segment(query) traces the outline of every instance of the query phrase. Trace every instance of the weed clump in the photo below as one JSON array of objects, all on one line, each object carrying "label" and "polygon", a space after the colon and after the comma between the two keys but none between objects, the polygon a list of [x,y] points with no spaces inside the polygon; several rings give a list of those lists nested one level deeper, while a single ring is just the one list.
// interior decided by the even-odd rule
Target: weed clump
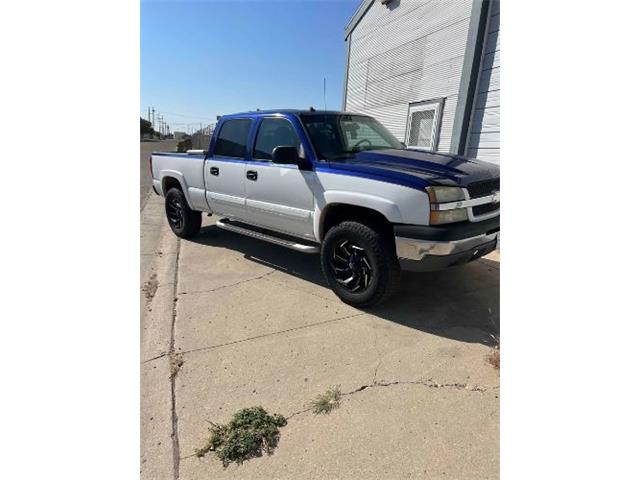
[{"label": "weed clump", "polygon": [[327,414],[329,413],[340,405],[341,393],[340,389],[336,386],[328,390],[322,394],[317,395],[310,403],[312,410],[315,414]]},{"label": "weed clump", "polygon": [[270,456],[277,446],[280,437],[279,428],[287,425],[287,420],[281,415],[270,415],[261,407],[252,407],[243,409],[234,414],[230,422],[225,425],[211,424],[209,439],[204,447],[197,449],[195,453],[197,457],[202,457],[209,451],[213,450],[226,468],[232,461],[239,464],[248,459],[261,456],[265,453]]}]

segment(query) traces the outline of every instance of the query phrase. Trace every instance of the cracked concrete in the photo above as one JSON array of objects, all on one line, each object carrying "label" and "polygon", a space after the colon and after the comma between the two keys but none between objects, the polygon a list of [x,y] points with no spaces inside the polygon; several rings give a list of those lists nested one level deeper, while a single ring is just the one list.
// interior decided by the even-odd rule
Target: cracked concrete
[{"label": "cracked concrete", "polygon": [[[485,362],[499,324],[499,254],[493,254],[464,268],[427,275],[406,275],[398,298],[378,308],[362,311],[342,304],[324,284],[317,256],[297,253],[214,228],[215,219],[204,217],[202,233],[192,240],[178,242],[164,223],[161,198],[152,195],[141,215],[145,225],[141,232],[141,286],[155,274],[158,286],[149,302],[141,291],[142,334],[141,349],[141,478],[262,478],[498,478],[499,457],[499,373]],[[236,410],[256,405],[289,417],[289,425],[283,429],[280,444],[273,455],[223,469],[213,454],[197,459],[192,453],[206,439],[209,422],[225,423]],[[343,393],[342,405],[329,415],[315,416],[308,405],[312,397],[337,384]],[[177,354],[182,359],[179,368],[174,367]]]}]

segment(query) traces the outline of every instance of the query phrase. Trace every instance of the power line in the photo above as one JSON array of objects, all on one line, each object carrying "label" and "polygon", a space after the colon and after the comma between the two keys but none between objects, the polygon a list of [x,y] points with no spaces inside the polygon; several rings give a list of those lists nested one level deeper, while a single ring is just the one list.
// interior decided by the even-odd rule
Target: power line
[{"label": "power line", "polygon": [[179,113],[163,110],[163,113],[177,116],[196,119],[201,120],[199,119],[206,120],[211,120],[213,116],[206,116],[192,115]]}]

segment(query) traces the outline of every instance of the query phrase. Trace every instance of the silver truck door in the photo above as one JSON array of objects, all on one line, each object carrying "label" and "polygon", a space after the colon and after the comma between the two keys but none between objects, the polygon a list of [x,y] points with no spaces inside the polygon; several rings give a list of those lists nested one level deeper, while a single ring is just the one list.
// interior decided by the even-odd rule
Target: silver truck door
[{"label": "silver truck door", "polygon": [[246,164],[246,204],[248,221],[262,227],[302,237],[313,238],[313,195],[310,186],[314,179],[314,172],[301,170],[295,165],[276,165],[271,162],[271,151],[277,146],[293,146],[300,147],[300,140],[294,128],[288,119],[280,117],[265,117],[260,121],[251,155],[253,159]]},{"label": "silver truck door", "polygon": [[251,129],[252,120],[248,118],[233,118],[225,121],[219,129],[213,151],[208,153],[204,167],[207,204],[214,213],[228,217],[242,220],[246,216],[245,199],[245,169],[246,161],[245,157],[249,133]]}]

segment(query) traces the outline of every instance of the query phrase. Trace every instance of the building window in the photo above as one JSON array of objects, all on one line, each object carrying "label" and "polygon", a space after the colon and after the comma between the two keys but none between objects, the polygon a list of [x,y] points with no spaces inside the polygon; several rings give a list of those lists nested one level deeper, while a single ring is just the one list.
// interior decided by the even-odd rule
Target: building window
[{"label": "building window", "polygon": [[407,121],[406,138],[405,142],[407,147],[437,151],[440,126],[440,120],[443,102],[443,99],[439,99],[411,104],[409,106],[409,112]]}]

